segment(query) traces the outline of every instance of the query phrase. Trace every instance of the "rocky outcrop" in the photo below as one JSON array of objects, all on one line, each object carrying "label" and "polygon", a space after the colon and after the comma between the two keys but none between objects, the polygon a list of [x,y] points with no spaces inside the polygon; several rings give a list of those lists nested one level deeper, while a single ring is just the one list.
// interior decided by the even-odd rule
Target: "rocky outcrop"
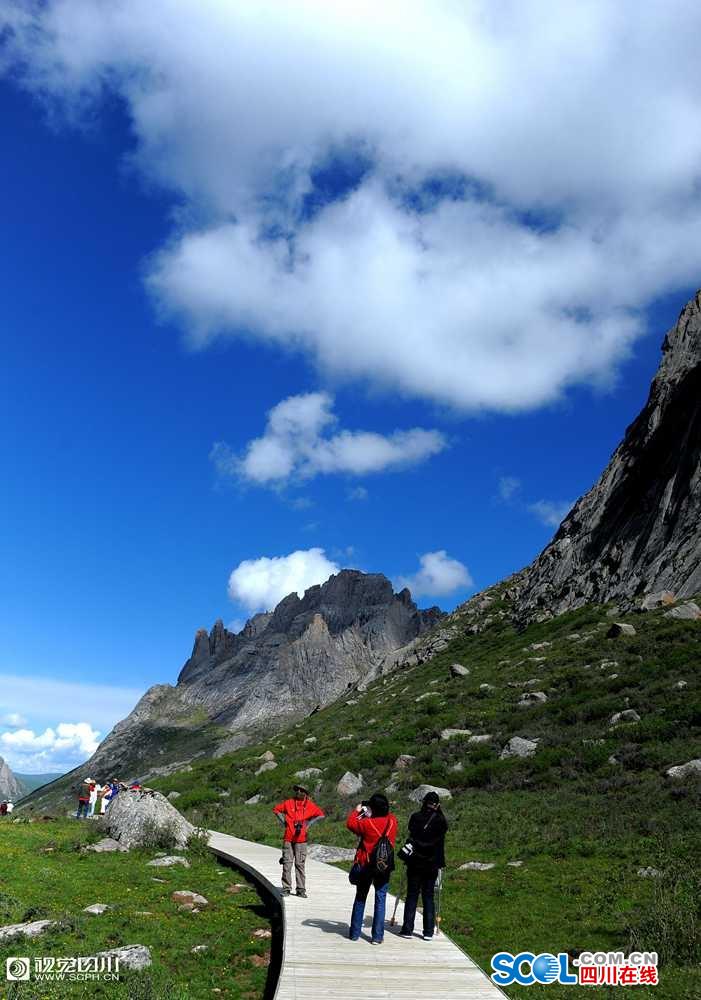
[{"label": "rocky outcrop", "polygon": [[5,800],[16,801],[26,794],[26,789],[22,783],[13,773],[9,766],[1,756],[0,758],[0,800]]},{"label": "rocky outcrop", "polygon": [[701,291],[684,308],[675,327],[668,333],[662,346],[663,359],[651,387],[646,406],[629,428],[598,483],[574,505],[550,544],[518,580],[518,617],[528,621],[543,612],[554,615],[590,602],[601,603],[667,590],[682,598],[701,591]]},{"label": "rocky outcrop", "polygon": [[185,847],[190,836],[195,832],[193,827],[171,804],[164,796],[157,792],[123,791],[111,802],[101,823],[104,830],[122,846],[128,848],[156,846]]}]

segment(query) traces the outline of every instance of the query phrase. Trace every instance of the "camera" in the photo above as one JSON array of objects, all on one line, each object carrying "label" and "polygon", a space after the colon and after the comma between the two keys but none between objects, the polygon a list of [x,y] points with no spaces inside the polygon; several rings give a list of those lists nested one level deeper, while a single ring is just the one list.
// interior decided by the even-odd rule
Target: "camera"
[{"label": "camera", "polygon": [[303,827],[303,823],[300,821],[298,821],[294,823],[294,828],[295,834],[298,838],[302,831]]},{"label": "camera", "polygon": [[407,842],[400,850],[398,853],[399,858],[403,861],[406,862],[412,857],[413,853],[413,845],[411,842]]}]

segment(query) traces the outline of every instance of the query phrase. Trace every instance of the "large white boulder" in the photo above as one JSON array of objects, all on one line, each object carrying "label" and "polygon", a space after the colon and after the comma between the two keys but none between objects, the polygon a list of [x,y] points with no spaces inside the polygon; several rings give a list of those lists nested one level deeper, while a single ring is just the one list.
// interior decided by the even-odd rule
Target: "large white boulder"
[{"label": "large white boulder", "polygon": [[188,822],[160,792],[129,791],[121,791],[111,802],[104,817],[101,821],[103,828],[111,837],[127,848],[146,846],[175,846],[183,848],[194,831],[193,825]]}]

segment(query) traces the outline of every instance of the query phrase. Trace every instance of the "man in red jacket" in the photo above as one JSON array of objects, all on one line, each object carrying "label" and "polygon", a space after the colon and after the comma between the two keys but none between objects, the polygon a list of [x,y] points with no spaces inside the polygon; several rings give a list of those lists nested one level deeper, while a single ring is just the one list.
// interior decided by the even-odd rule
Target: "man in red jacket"
[{"label": "man in red jacket", "polygon": [[275,806],[273,811],[284,828],[282,860],[283,867],[282,890],[284,895],[291,894],[291,875],[293,863],[295,868],[296,896],[306,898],[305,872],[307,833],[309,826],[323,818],[325,814],[310,798],[308,789],[298,784],[293,787],[294,796]]}]

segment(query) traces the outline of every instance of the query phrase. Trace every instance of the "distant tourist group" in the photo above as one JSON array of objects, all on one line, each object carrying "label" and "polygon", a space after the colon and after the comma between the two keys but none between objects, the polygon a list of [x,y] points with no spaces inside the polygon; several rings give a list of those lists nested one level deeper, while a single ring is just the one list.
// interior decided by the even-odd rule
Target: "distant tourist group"
[{"label": "distant tourist group", "polygon": [[78,806],[76,814],[76,819],[104,815],[108,807],[120,792],[127,791],[141,791],[143,786],[137,781],[128,783],[112,778],[103,785],[91,778],[85,778],[80,786],[78,793]]},{"label": "distant tourist group", "polygon": [[0,802],[0,816],[5,816],[11,814],[14,808],[14,803],[8,799],[4,801]]},{"label": "distant tourist group", "polygon": [[[395,849],[399,820],[390,810],[388,800],[383,793],[375,793],[369,799],[358,804],[348,815],[345,826],[359,838],[349,879],[355,890],[348,935],[353,942],[360,938],[366,903],[370,888],[374,887],[374,908],[371,936],[372,945],[382,944],[384,939],[386,900],[391,874],[395,867]],[[423,940],[431,941],[436,925],[435,887],[440,886],[441,871],[445,866],[444,844],[448,826],[436,792],[428,792],[423,799],[421,808],[410,817],[407,840],[397,854],[407,867],[407,887],[402,928],[399,937],[412,938],[419,895],[423,906]],[[292,868],[295,872],[296,896],[307,897],[305,868],[308,828],[326,815],[312,800],[308,789],[300,784],[293,786],[293,797],[275,806],[273,811],[284,828],[282,858],[282,893],[289,896],[292,891]]]}]

